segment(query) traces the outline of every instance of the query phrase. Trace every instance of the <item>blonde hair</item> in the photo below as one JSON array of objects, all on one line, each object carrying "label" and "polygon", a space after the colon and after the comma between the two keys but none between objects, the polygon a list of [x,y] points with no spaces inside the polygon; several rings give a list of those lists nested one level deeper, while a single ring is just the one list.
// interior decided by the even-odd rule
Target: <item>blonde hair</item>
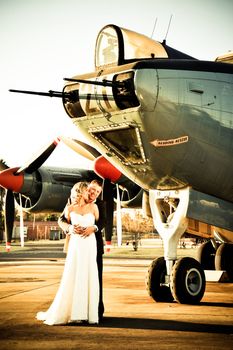
[{"label": "blonde hair", "polygon": [[77,196],[77,202],[79,202],[81,198],[84,191],[87,190],[88,184],[89,183],[83,182],[80,182],[76,183],[73,187],[72,186],[71,193],[73,192],[74,193],[75,191],[75,195]]}]

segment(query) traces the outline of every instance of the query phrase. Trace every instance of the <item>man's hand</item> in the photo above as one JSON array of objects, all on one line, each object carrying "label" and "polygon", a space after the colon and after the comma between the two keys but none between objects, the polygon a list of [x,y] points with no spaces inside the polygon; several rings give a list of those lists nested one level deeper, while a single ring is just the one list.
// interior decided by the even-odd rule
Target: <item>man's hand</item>
[{"label": "man's hand", "polygon": [[93,233],[94,233],[96,229],[95,226],[83,227],[79,225],[70,225],[69,228],[69,234],[78,234],[82,236],[83,237],[87,237]]},{"label": "man's hand", "polygon": [[69,234],[81,234],[83,233],[83,229],[84,229],[82,226],[78,225],[70,225],[69,228]]},{"label": "man's hand", "polygon": [[82,231],[81,236],[85,238],[89,236],[95,232],[95,228],[94,226],[90,226],[82,229],[84,230]]}]

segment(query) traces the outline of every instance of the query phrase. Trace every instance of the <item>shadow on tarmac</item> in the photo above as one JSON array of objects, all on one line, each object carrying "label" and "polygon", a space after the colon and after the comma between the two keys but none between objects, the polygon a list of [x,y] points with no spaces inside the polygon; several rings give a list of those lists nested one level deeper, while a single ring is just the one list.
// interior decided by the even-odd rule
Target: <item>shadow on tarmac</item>
[{"label": "shadow on tarmac", "polygon": [[98,327],[113,328],[122,328],[146,330],[150,329],[151,330],[163,330],[191,332],[210,333],[229,334],[233,334],[233,326],[223,325],[196,323],[166,320],[159,320],[139,318],[105,317],[103,322]]},{"label": "shadow on tarmac", "polygon": [[202,307],[203,306],[216,307],[220,307],[233,308],[233,303],[215,302],[217,303],[213,302],[201,302]]},{"label": "shadow on tarmac", "polygon": [[[91,328],[98,328],[121,329],[155,330],[172,331],[199,333],[233,334],[233,326],[227,325],[212,324],[208,324],[188,322],[168,320],[156,320],[152,319],[140,318],[118,317],[105,317],[103,321],[97,325],[71,323],[63,325],[54,325],[53,327],[49,328],[50,330],[61,327],[62,329],[71,327],[84,328],[90,329]],[[13,336],[13,330],[8,327],[4,327],[2,324],[1,329],[1,340],[6,339]],[[17,336],[21,333],[20,329],[24,330],[24,336],[25,334],[25,325],[17,325]],[[43,328],[49,326],[41,324],[37,329],[37,333],[38,335]],[[32,325],[31,329],[26,331],[28,333],[34,329]]]}]

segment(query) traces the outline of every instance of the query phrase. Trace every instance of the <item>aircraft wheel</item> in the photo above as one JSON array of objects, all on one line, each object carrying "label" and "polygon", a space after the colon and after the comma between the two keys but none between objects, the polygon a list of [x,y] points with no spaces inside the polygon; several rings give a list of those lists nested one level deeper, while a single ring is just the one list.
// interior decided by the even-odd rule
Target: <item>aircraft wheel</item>
[{"label": "aircraft wheel", "polygon": [[205,290],[205,286],[206,284],[204,271],[201,266],[199,262],[193,258],[189,257],[184,257],[177,260],[172,269],[171,280],[171,291],[173,296],[176,301],[182,304],[197,304],[202,298],[204,294]]},{"label": "aircraft wheel", "polygon": [[210,240],[201,245],[198,249],[197,254],[197,259],[201,265],[204,270],[215,270],[215,257],[216,251],[212,244]]},{"label": "aircraft wheel", "polygon": [[232,281],[233,283],[233,244],[229,243],[223,243],[218,247],[215,258],[215,266],[216,270],[225,270],[231,283]]},{"label": "aircraft wheel", "polygon": [[166,270],[166,263],[164,257],[160,257],[153,260],[148,269],[148,272],[146,278],[146,287],[149,295],[157,302],[171,302],[173,301],[173,297],[171,293],[170,288],[166,286],[160,284],[165,282]]}]

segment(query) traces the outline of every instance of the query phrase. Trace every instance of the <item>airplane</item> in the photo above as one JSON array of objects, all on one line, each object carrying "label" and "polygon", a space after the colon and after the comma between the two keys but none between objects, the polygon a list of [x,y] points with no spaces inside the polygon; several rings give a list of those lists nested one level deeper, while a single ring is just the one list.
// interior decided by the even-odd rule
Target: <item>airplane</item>
[{"label": "airplane", "polygon": [[[199,60],[175,49],[167,45],[166,40],[159,42],[142,34],[115,25],[109,24],[102,28],[97,36],[95,50],[95,68],[93,72],[64,79],[65,83],[62,91],[37,92],[11,89],[11,92],[32,94],[61,98],[65,110],[68,116],[87,141],[86,143],[77,140],[63,139],[64,142],[79,153],[90,157],[94,163],[94,173],[106,181],[106,199],[112,202],[114,184],[121,184],[124,193],[131,192],[125,206],[142,206],[145,212],[153,218],[153,223],[163,242],[164,256],[154,259],[148,269],[146,287],[150,296],[157,302],[176,302],[190,304],[200,303],[205,291],[206,281],[204,270],[211,264],[212,269],[226,270],[230,280],[233,280],[233,245],[231,244],[233,235],[233,104],[233,66],[228,62]],[[44,208],[56,210],[55,204],[52,200],[56,194],[64,199],[71,184],[66,171],[52,169],[45,171],[42,165],[56,146],[57,142],[53,142],[33,160],[21,168],[8,169],[0,173],[0,184],[7,189],[10,198],[5,200],[11,204],[21,193],[27,198],[24,203],[30,198],[32,206],[25,209],[34,209],[41,202],[40,210]],[[178,241],[187,230],[196,235],[204,224],[206,228],[206,234],[212,239],[205,243],[199,254],[198,260],[190,257],[177,258]],[[73,173],[75,179],[89,179],[95,174],[77,170]]]}]

